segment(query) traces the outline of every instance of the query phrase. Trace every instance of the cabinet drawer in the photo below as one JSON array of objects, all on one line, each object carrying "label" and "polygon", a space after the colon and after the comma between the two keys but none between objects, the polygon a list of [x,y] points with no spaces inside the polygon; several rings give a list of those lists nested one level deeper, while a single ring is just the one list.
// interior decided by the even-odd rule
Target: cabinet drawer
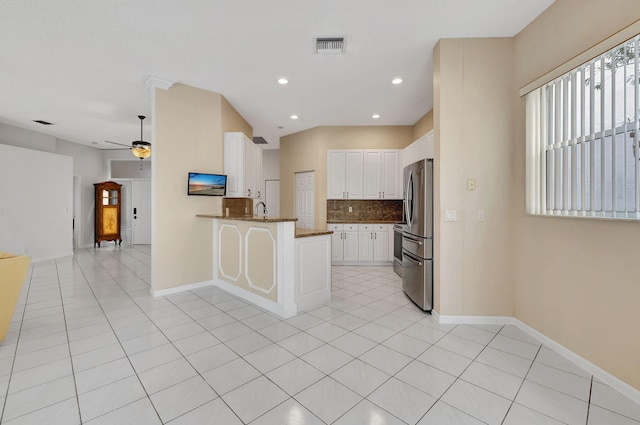
[{"label": "cabinet drawer", "polygon": [[344,230],[347,231],[357,231],[358,229],[358,224],[344,224]]},{"label": "cabinet drawer", "polygon": [[373,231],[373,225],[371,224],[364,224],[360,223],[362,224],[358,224],[358,230],[361,231]]},{"label": "cabinet drawer", "polygon": [[387,224],[375,224],[374,227],[375,231],[378,232],[388,232],[389,230],[389,225]]},{"label": "cabinet drawer", "polygon": [[342,231],[344,227],[344,225],[342,224],[327,224],[327,229],[330,231]]}]

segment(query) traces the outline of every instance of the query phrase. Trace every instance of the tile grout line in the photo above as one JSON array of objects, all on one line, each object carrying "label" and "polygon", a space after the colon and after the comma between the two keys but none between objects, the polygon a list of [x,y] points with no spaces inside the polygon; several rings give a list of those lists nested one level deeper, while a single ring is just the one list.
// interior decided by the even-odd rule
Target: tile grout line
[{"label": "tile grout line", "polygon": [[64,323],[67,342],[67,347],[69,355],[69,362],[71,366],[71,370],[73,379],[73,383],[76,396],[75,398],[77,407],[78,415],[81,425],[83,423],[82,418],[82,413],[80,408],[80,404],[79,397],[75,375],[75,369],[73,363],[73,357],[71,351],[71,343],[69,335],[69,330],[67,325],[66,314],[64,306],[64,298],[62,292],[60,278],[60,274],[58,266],[58,262],[56,259],[54,263],[56,270],[57,284],[59,293],[62,310],[63,319]]},{"label": "tile grout line", "polygon": [[590,382],[589,395],[587,405],[587,413],[586,418],[585,425],[588,425],[589,421],[589,417],[591,405],[591,400],[593,389],[593,382],[594,378],[592,374]]},{"label": "tile grout line", "polygon": [[[74,258],[73,262],[77,264],[91,292],[98,303],[98,305],[111,329],[121,348],[134,373],[148,400],[161,423],[163,422],[155,406],[151,401],[150,397],[139,376],[137,371],[133,365],[121,341],[111,323],[111,321],[105,311],[100,300],[96,295],[94,290],[90,283],[82,266],[76,259],[74,254]],[[96,418],[92,418],[92,420],[134,403],[142,399],[140,398],[110,411],[97,416]],[[119,288],[131,298],[129,294],[122,288],[117,279],[114,279]],[[88,391],[89,392],[112,384],[106,384]],[[78,396],[78,408],[80,411],[80,406],[79,395]],[[126,377],[119,380],[113,382],[113,383],[121,381],[129,377]],[[105,270],[107,269],[99,262],[100,266]],[[108,275],[114,277],[107,271]],[[94,366],[99,368],[100,365]],[[81,424],[83,423],[81,416]],[[91,368],[87,370],[93,369]],[[74,383],[75,385],[75,378]]]},{"label": "tile grout line", "polygon": [[30,293],[31,289],[31,285],[33,281],[33,276],[35,268],[35,264],[31,264],[30,269],[29,278],[29,282],[24,302],[24,308],[22,312],[22,317],[20,320],[20,325],[18,331],[18,335],[16,341],[16,346],[14,352],[11,369],[10,369],[8,381],[2,411],[0,415],[0,423],[1,425],[3,420],[6,412],[6,405],[10,394],[9,393],[17,356],[17,352],[20,340],[24,318],[26,314],[26,307],[27,303]]}]

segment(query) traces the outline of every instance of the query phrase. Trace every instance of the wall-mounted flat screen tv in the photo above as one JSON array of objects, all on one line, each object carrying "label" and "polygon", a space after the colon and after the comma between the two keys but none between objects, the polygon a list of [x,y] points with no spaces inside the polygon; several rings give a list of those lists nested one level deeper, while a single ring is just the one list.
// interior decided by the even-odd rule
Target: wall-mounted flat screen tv
[{"label": "wall-mounted flat screen tv", "polygon": [[211,174],[205,173],[189,172],[188,179],[188,195],[213,196],[223,196],[226,194],[227,176],[220,174]]}]

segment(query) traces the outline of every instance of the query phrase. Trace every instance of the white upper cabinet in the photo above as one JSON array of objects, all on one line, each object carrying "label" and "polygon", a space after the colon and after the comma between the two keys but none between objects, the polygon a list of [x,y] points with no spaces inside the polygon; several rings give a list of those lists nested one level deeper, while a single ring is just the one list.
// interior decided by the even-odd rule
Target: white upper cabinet
[{"label": "white upper cabinet", "polygon": [[404,167],[420,160],[427,158],[433,158],[434,142],[434,132],[431,130],[408,146],[404,149],[402,157],[402,167]]},{"label": "white upper cabinet", "polygon": [[345,199],[363,199],[363,150],[346,150],[345,183],[346,195]]},{"label": "white upper cabinet", "polygon": [[262,198],[264,190],[261,186],[262,182],[262,150],[241,132],[232,132],[228,133],[224,133],[224,171],[227,176],[227,197],[239,197]]},{"label": "white upper cabinet", "polygon": [[327,199],[344,199],[346,195],[346,181],[345,177],[346,155],[346,150],[327,150]]},{"label": "white upper cabinet", "polygon": [[402,199],[402,150],[392,149],[366,149],[362,150],[327,150],[327,199]]},{"label": "white upper cabinet", "polygon": [[364,187],[364,199],[381,199],[381,194],[382,192],[380,188],[382,177],[381,169],[382,167],[382,150],[364,150],[364,158],[363,175],[364,179],[363,183]]},{"label": "white upper cabinet", "polygon": [[327,199],[362,199],[363,183],[363,150],[327,150]]},{"label": "white upper cabinet", "polygon": [[402,199],[402,169],[401,165],[402,155],[402,151],[394,149],[384,149],[378,150],[372,149],[364,150],[364,199]]}]

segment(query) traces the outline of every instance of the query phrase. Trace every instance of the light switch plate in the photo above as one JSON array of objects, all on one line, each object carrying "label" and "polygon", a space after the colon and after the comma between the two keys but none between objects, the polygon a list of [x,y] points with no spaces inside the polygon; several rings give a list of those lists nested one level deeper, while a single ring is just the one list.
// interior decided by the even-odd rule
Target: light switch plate
[{"label": "light switch plate", "polygon": [[351,206],[348,207],[348,212],[353,212],[353,210]]},{"label": "light switch plate", "polygon": [[486,217],[485,216],[485,211],[483,210],[478,210],[477,213],[477,221],[480,222],[484,222]]},{"label": "light switch plate", "polygon": [[457,219],[457,211],[455,210],[446,210],[445,213],[445,221],[450,222],[455,222]]}]

